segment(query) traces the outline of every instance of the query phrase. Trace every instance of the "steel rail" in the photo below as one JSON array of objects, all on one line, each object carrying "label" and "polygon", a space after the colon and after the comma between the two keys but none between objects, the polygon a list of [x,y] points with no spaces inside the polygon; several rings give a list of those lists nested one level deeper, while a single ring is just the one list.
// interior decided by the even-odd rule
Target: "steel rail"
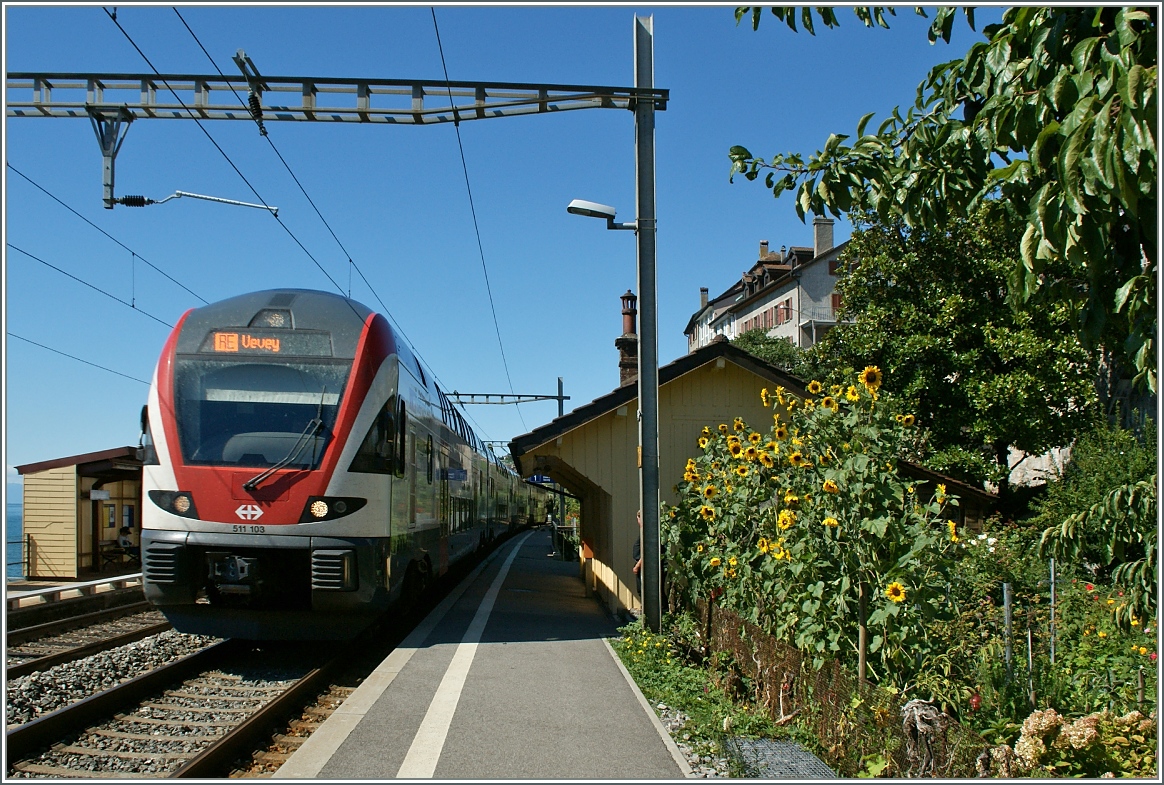
[{"label": "steel rail", "polygon": [[262,745],[263,739],[291,716],[301,710],[306,697],[326,686],[326,681],[345,657],[342,653],[318,668],[314,669],[276,698],[266,704],[253,715],[232,729],[168,776],[170,778],[200,778],[221,777],[235,760]]},{"label": "steel rail", "polygon": [[7,666],[6,673],[7,679],[17,678],[37,671],[45,670],[55,665],[76,660],[97,653],[135,642],[144,638],[164,632],[172,628],[170,622],[162,622],[101,640],[75,647],[59,652],[23,662]]},{"label": "steel rail", "polygon": [[14,764],[59,741],[67,734],[84,728],[94,722],[104,719],[121,708],[138,700],[195,671],[207,669],[217,662],[236,652],[241,645],[236,641],[226,640],[161,667],[142,674],[107,690],[61,708],[6,732],[6,766],[10,771]]},{"label": "steel rail", "polygon": [[151,610],[154,606],[144,601],[80,615],[22,628],[8,630],[6,640],[9,647],[16,646],[34,639],[60,633],[99,622],[112,620],[144,611]]}]

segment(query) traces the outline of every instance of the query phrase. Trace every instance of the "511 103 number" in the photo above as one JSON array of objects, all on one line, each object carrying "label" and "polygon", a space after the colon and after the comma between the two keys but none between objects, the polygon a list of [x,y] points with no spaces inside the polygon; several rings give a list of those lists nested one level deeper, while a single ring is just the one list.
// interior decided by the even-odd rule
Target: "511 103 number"
[{"label": "511 103 number", "polygon": [[265,533],[265,526],[261,525],[248,525],[234,524],[232,527],[232,533],[246,533],[261,534]]}]

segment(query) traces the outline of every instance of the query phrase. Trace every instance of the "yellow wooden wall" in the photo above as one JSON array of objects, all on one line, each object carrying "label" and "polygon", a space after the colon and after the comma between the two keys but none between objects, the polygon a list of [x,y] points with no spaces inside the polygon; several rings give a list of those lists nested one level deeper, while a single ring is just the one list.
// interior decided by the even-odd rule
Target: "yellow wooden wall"
[{"label": "yellow wooden wall", "polygon": [[31,538],[31,562],[27,577],[44,578],[76,578],[78,574],[77,555],[77,518],[78,490],[75,466],[65,466],[25,475],[23,487],[23,530],[26,542]]},{"label": "yellow wooden wall", "polygon": [[[552,441],[531,452],[557,459],[598,488],[589,491],[576,487],[571,489],[584,495],[580,535],[594,552],[594,570],[600,595],[613,609],[641,607],[634,588],[632,549],[638,535],[635,515],[639,503],[637,397],[626,404],[562,435],[560,445]],[[687,458],[696,455],[698,435],[704,426],[715,428],[740,416],[754,428],[765,430],[771,425],[771,412],[761,405],[760,390],[774,387],[773,383],[725,359],[721,369],[714,360],[661,386],[659,400],[660,485],[662,501],[673,505],[677,500],[674,488],[682,479]],[[602,509],[602,495],[609,495],[609,513]],[[561,477],[568,488],[573,484]]]}]

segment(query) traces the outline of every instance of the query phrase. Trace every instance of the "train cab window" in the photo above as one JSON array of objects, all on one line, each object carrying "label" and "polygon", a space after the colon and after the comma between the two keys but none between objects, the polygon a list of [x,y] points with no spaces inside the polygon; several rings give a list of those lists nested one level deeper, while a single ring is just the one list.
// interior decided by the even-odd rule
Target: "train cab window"
[{"label": "train cab window", "polygon": [[397,441],[396,414],[396,396],[391,396],[375,418],[351,463],[350,472],[391,474],[395,472],[396,445]]},{"label": "train cab window", "polygon": [[[289,468],[317,469],[329,442],[350,368],[350,361],[288,360],[276,362],[246,358],[196,357],[179,355],[175,365],[174,388],[179,441],[183,458],[189,464],[270,467],[293,455]],[[323,425],[311,434],[305,450],[297,448],[313,421],[319,419]]]}]

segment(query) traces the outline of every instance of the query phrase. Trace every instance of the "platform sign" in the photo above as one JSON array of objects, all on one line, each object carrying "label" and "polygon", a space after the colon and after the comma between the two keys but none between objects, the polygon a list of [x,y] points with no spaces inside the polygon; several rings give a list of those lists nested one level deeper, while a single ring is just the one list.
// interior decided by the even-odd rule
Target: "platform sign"
[{"label": "platform sign", "polygon": [[548,485],[554,482],[551,477],[542,475],[533,475],[530,479],[531,482],[539,484]]},{"label": "platform sign", "polygon": [[442,470],[443,479],[455,482],[463,482],[467,480],[467,470],[462,468],[448,468]]}]

